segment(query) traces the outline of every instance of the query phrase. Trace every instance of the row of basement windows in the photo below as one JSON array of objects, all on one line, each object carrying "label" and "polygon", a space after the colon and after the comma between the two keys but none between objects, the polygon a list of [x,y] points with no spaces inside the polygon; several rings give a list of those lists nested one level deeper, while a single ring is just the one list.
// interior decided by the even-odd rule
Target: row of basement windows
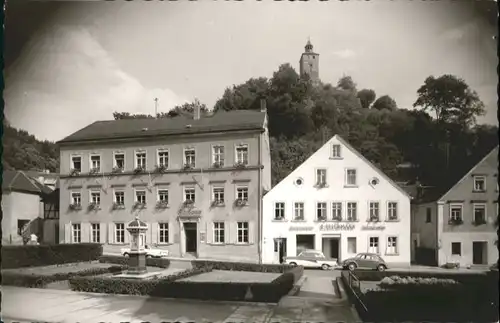
[{"label": "row of basement windows", "polygon": [[[395,255],[399,254],[398,236],[387,236],[385,242],[386,240],[385,249],[385,255]],[[381,254],[382,248],[380,241],[380,237],[376,236],[372,236],[367,238],[367,252],[370,253]],[[347,245],[348,253],[353,254],[358,253],[357,248],[357,237],[347,237]]]},{"label": "row of basement windows", "polygon": [[[358,202],[316,202],[316,212],[315,221],[325,221],[329,220],[340,221],[344,219],[348,221],[358,221]],[[369,221],[380,221],[381,219],[380,202],[369,202],[368,206],[369,210]],[[297,221],[305,221],[305,211],[304,202],[295,202],[293,205],[293,215],[292,220]],[[393,221],[398,221],[398,202],[387,202],[387,215],[386,220]],[[274,206],[274,220],[286,220],[287,218],[285,211],[285,202],[276,202]],[[328,212],[328,206],[330,203],[330,212]],[[345,212],[343,212],[345,206]]]},{"label": "row of basement windows", "polygon": [[[214,145],[212,148],[212,165],[216,168],[223,167],[227,164],[225,156],[225,146],[221,145]],[[248,144],[240,144],[235,147],[235,165],[248,165],[249,148]],[[170,154],[168,149],[160,148],[162,149],[157,149],[156,164],[156,168],[168,169],[170,164]],[[195,148],[184,148],[183,161],[184,168],[196,168],[196,152]],[[134,169],[146,169],[147,165],[147,154],[145,150],[139,150],[135,152],[135,160]],[[113,152],[113,170],[119,170],[124,171],[126,167],[125,162],[125,152]],[[90,171],[96,173],[101,172],[101,154],[90,154],[89,161],[89,167]],[[71,155],[71,172],[82,172],[82,161],[83,159],[81,155]]]},{"label": "row of basement windows", "polygon": [[[218,244],[222,244],[229,243],[227,231],[230,229],[225,227],[227,223],[221,221],[221,222],[212,222],[213,238],[213,243]],[[236,222],[236,242],[240,244],[246,244],[250,243],[250,229],[249,222]],[[171,243],[171,235],[169,225],[169,223],[158,223],[158,243],[163,244],[167,244]],[[113,243],[120,244],[125,244],[125,234],[128,234],[125,228],[125,223],[114,223],[114,232]],[[101,223],[91,223],[90,238],[90,242],[95,243],[101,243],[101,235],[104,234],[101,230]],[[82,223],[72,223],[72,243],[82,243]]]},{"label": "row of basement windows", "polygon": [[[212,204],[215,206],[221,206],[225,205],[225,188],[222,186],[212,186]],[[236,202],[241,203],[238,205],[246,205],[248,202],[248,186],[242,186],[238,185],[236,188]],[[157,188],[157,197],[156,202],[158,206],[168,206],[169,202],[169,190],[164,188]],[[115,189],[113,193],[113,205],[117,208],[123,208],[125,205],[125,191]],[[135,189],[135,198],[134,205],[147,205],[147,198],[146,189]],[[82,193],[79,191],[72,191],[71,196],[70,207],[74,209],[82,207]],[[98,206],[101,204],[101,192],[97,190],[90,190],[89,205]],[[188,201],[194,203],[196,200],[196,191],[194,187],[184,187],[184,201]]]}]

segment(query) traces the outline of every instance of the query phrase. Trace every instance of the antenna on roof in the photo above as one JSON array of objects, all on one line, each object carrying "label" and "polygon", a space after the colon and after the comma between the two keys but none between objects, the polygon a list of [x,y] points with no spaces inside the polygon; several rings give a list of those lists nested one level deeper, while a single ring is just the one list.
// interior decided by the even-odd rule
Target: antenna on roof
[{"label": "antenna on roof", "polygon": [[158,98],[154,98],[155,104],[155,116],[153,117],[157,118],[158,116],[158,111],[157,113],[158,105],[158,100],[159,100]]}]

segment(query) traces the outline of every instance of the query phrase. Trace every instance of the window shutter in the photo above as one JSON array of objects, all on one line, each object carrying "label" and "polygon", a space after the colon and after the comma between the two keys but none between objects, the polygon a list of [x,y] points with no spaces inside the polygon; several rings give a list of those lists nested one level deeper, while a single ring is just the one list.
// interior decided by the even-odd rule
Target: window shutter
[{"label": "window shutter", "polygon": [[106,241],[106,224],[104,223],[100,223],[100,243],[104,244]]},{"label": "window shutter", "polygon": [[126,230],[128,229],[124,229],[124,240],[125,244],[129,244],[130,242],[130,233]]},{"label": "window shutter", "polygon": [[174,236],[177,231],[178,231],[176,225],[175,221],[172,221],[168,222],[168,243],[170,244],[174,243]]},{"label": "window shutter", "polygon": [[115,224],[113,223],[108,223],[108,243],[110,244],[114,244],[115,242]]},{"label": "window shutter", "polygon": [[254,244],[255,238],[255,233],[256,233],[254,229],[255,225],[254,226],[254,221],[249,221],[249,242],[250,244]]},{"label": "window shutter", "polygon": [[148,229],[145,235],[146,237],[146,244],[149,245],[152,243],[152,226],[153,224],[148,222],[147,225],[148,225]]},{"label": "window shutter", "polygon": [[72,242],[71,237],[71,223],[67,223],[66,225],[65,223],[65,231],[64,238],[65,243],[70,243]]},{"label": "window shutter", "polygon": [[[230,229],[231,222],[227,221],[225,221],[224,224],[224,243],[227,244],[231,243],[231,239],[232,233]],[[213,233],[213,230],[212,231]]]},{"label": "window shutter", "polygon": [[230,233],[229,238],[230,238],[229,242],[234,244],[237,243],[237,222],[230,222],[229,226],[230,228]]},{"label": "window shutter", "polygon": [[213,237],[214,233],[214,229],[213,222],[209,221],[207,221],[206,224],[206,243],[209,244],[213,243],[214,238]]},{"label": "window shutter", "polygon": [[82,223],[82,242],[92,242],[91,236],[92,232],[92,230],[91,223]]},{"label": "window shutter", "polygon": [[153,222],[151,228],[151,234],[152,242],[153,244],[157,244],[159,241],[159,234],[158,230],[159,226],[157,222]]}]

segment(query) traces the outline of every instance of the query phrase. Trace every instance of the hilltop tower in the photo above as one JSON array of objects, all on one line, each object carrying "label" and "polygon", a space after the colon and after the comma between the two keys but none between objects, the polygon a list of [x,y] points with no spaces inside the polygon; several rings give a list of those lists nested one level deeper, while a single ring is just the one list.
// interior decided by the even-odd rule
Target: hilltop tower
[{"label": "hilltop tower", "polygon": [[307,75],[315,85],[319,82],[319,54],[313,52],[313,46],[309,39],[305,47],[305,52],[301,54],[300,63],[300,77],[303,78]]}]

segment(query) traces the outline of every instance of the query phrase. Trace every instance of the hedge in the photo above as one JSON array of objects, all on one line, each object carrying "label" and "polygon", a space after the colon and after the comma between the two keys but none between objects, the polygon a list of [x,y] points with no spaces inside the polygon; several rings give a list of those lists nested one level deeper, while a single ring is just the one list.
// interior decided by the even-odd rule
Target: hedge
[{"label": "hedge", "polygon": [[68,280],[74,277],[92,276],[101,275],[108,273],[117,273],[127,268],[123,266],[111,266],[107,268],[91,268],[77,272],[63,273],[58,273],[50,275],[26,274],[7,272],[2,272],[2,285],[35,288],[44,288],[47,284],[58,281]]},{"label": "hedge", "polygon": [[157,297],[211,300],[238,301],[269,302],[276,303],[293,288],[294,280],[294,275],[304,269],[298,268],[291,271],[284,273],[269,283],[212,282],[179,281],[180,279],[199,274],[211,271],[213,268],[209,266],[200,266],[200,267],[189,270],[163,278],[148,280],[134,280],[111,278],[89,277],[78,277],[72,278],[69,282],[72,290],[78,291],[116,294],[145,295]]},{"label": "hedge", "polygon": [[67,244],[45,245],[2,246],[2,268],[7,269],[64,264],[67,263],[74,263],[86,261],[92,261],[96,260],[102,255],[103,249],[102,244],[88,243],[82,243],[78,244]]},{"label": "hedge", "polygon": [[[110,255],[106,256],[102,256],[99,258],[99,262],[102,263],[107,263],[123,265],[128,265],[129,258],[128,257],[120,256],[115,256]],[[165,258],[146,258],[146,265],[151,267],[168,268],[170,265],[170,260]]]},{"label": "hedge", "polygon": [[301,266],[281,265],[269,264],[242,263],[236,262],[209,261],[201,260],[194,260],[191,262],[193,268],[199,268],[210,267],[215,270],[234,271],[260,272],[265,273],[283,273],[291,271],[294,273],[294,282],[298,281],[303,274],[304,268]]}]

